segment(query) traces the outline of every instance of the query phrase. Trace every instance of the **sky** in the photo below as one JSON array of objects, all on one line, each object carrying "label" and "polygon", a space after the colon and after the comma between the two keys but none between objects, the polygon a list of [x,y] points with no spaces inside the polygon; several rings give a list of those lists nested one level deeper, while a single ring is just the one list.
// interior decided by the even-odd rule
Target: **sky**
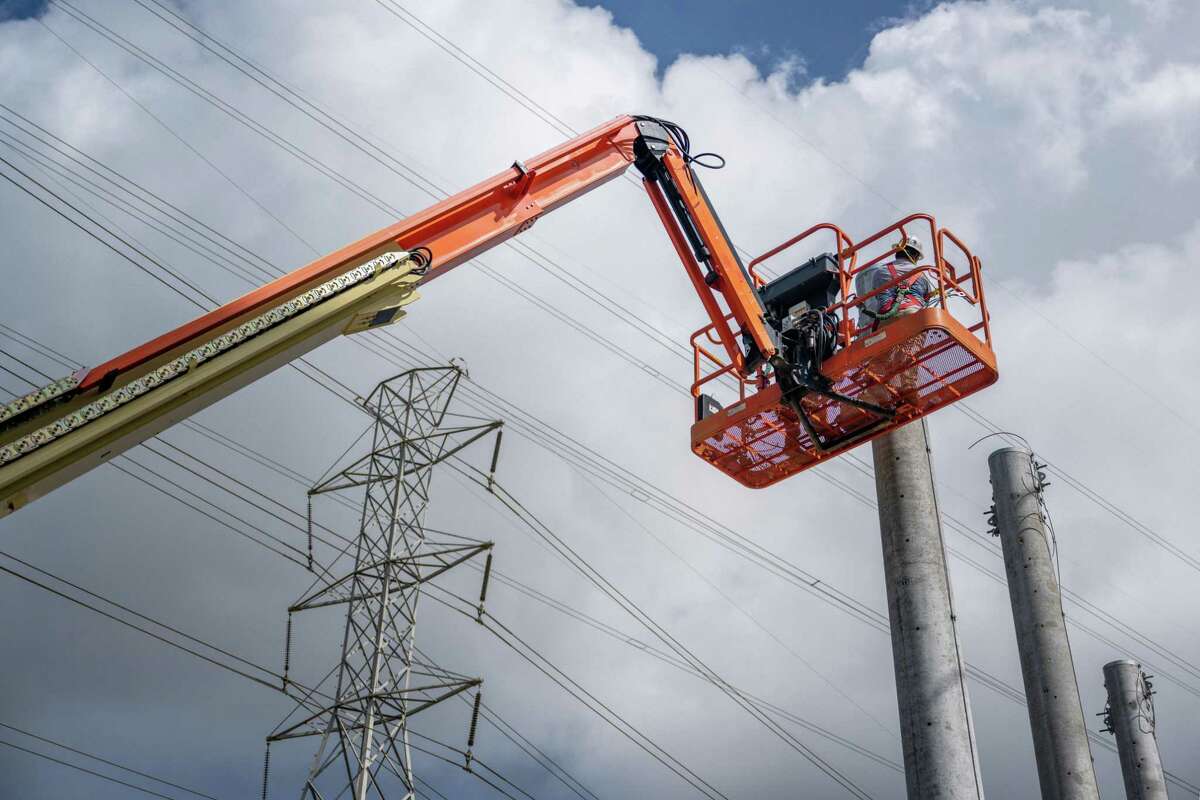
[{"label": "sky", "polygon": [[12,21],[35,18],[45,13],[49,4],[44,0],[0,0],[0,21]]},{"label": "sky", "polygon": [[653,3],[619,1],[582,4],[610,11],[616,24],[634,30],[642,46],[658,58],[660,74],[682,54],[705,55],[742,54],[763,72],[785,67],[795,73],[795,80],[821,78],[838,80],[864,60],[872,35],[892,21],[914,13],[917,4],[884,0],[850,0],[841,3],[760,1],[742,3],[669,1]]},{"label": "sky", "polygon": [[[1006,587],[986,575],[1004,570],[982,520],[989,503],[987,425],[1022,434],[1052,467],[1049,495],[1085,716],[1103,710],[1102,664],[1130,656],[1154,671],[1160,748],[1169,771],[1199,784],[1200,647],[1194,511],[1200,323],[1185,298],[1199,258],[1200,8],[1182,0],[988,0],[906,8],[863,6],[803,28],[772,12],[649,19],[630,6],[608,9],[553,1],[403,3],[427,28],[376,3],[210,2],[183,5],[194,23],[304,93],[441,189],[457,190],[621,113],[650,113],[683,123],[698,148],[722,153],[729,165],[702,177],[733,238],[746,252],[760,253],[817,221],[834,221],[859,238],[911,211],[929,210],[970,244],[983,261],[1001,380],[983,394],[929,418],[965,659],[1015,687],[1022,684]],[[396,341],[430,361],[460,357],[471,372],[461,411],[508,419],[498,480],[591,563],[729,680],[853,744],[852,748],[798,727],[797,735],[876,799],[904,797],[888,637],[812,587],[806,591],[719,545],[733,531],[871,609],[887,611],[869,455],[865,450],[759,493],[741,490],[688,452],[690,367],[655,332],[684,345],[703,312],[640,188],[619,180],[537,222],[521,239],[549,259],[538,264],[501,247],[432,284],[392,334],[330,342],[311,361],[361,394],[402,368]],[[367,422],[295,371],[283,369],[246,388],[147,444],[0,521],[0,566],[34,577],[38,567],[256,663],[281,668],[286,609],[306,588],[305,573],[253,541],[269,534],[302,549],[305,481],[324,473]],[[254,286],[225,255],[182,244],[36,160],[49,150],[13,123],[16,112],[283,270],[293,268],[395,220],[74,20],[58,3],[41,16],[0,22],[2,174],[26,186],[16,167],[120,226],[142,250],[222,302]],[[284,697],[3,572],[0,611],[7,638],[0,680],[0,740],[179,797],[193,797],[14,731],[14,727],[223,799],[260,793],[264,738],[288,711]],[[705,684],[646,653],[649,637],[485,495],[439,474],[428,524],[496,543],[496,569],[618,630],[616,639],[499,584],[488,592],[491,612],[730,798],[843,798],[847,793]],[[0,388],[24,392],[21,379],[101,362],[195,316],[197,308],[4,181],[0,187],[5,289],[0,295]],[[474,624],[427,604],[418,641],[445,668],[484,678],[487,704],[600,797],[693,797],[694,792]],[[430,204],[429,195],[253,83],[133,2],[69,2],[406,215]],[[974,679],[969,683],[985,790],[993,799],[1037,796],[1026,709]],[[4,798],[126,797],[132,790],[3,745]],[[291,664],[299,679],[316,680],[336,659],[343,619],[316,611],[296,623]],[[566,796],[564,787],[486,725],[475,752],[537,798]],[[271,797],[295,796],[314,748],[304,741],[272,747]],[[448,797],[499,797],[456,767],[426,760],[417,769]],[[564,433],[633,483],[571,465],[546,442]],[[451,742],[466,741],[466,708],[432,710],[418,729]],[[1103,797],[1122,794],[1115,754],[1093,748]],[[641,330],[583,296],[578,281],[643,318]],[[353,535],[353,513],[332,503],[315,509],[322,523]],[[62,354],[63,364],[12,339],[14,330]],[[476,574],[447,575],[447,588],[471,595]],[[635,362],[579,332],[583,325],[634,355]],[[691,523],[682,525],[663,497],[688,504]],[[419,32],[461,47],[459,61]]]}]

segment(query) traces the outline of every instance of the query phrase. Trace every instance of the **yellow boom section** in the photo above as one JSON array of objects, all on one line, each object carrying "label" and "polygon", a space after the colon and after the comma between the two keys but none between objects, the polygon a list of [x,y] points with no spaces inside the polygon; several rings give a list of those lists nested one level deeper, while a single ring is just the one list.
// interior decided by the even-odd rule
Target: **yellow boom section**
[{"label": "yellow boom section", "polygon": [[0,407],[0,424],[10,423],[0,434],[0,517],[4,516],[342,333],[350,334],[396,322],[404,316],[403,306],[418,298],[416,290],[424,260],[406,251],[392,251],[371,259],[220,332],[182,352],[153,363],[135,375],[123,376],[106,389],[53,407],[53,399],[75,387],[71,377]]}]

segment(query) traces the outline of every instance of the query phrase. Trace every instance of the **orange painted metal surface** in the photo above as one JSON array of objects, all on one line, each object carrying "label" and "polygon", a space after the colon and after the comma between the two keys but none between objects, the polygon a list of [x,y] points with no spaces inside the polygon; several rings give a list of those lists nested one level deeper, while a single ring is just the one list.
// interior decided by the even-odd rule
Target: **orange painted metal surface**
[{"label": "orange painted metal surface", "polygon": [[[705,193],[692,170],[677,152],[667,153],[664,161],[693,216],[700,236],[712,256],[711,263],[717,278],[710,290],[720,293],[733,319],[737,321],[743,331],[752,337],[761,352],[768,357],[775,352],[775,345],[762,319],[762,309],[755,290]],[[726,350],[742,370],[740,342],[727,337],[718,325]],[[716,321],[724,315],[713,314],[710,308],[710,319]]]},{"label": "orange painted metal surface", "polygon": [[600,126],[455,195],[284,276],[90,370],[81,381],[80,391],[90,390],[108,378],[183,352],[196,340],[213,335],[270,306],[285,301],[338,274],[366,258],[393,247],[408,249],[424,246],[434,253],[434,265],[421,283],[429,281],[528,228],[540,216],[624,173],[632,161],[632,143],[637,134],[631,117],[622,116]]},{"label": "orange painted metal surface", "polygon": [[[712,350],[714,325],[710,325],[693,335],[695,397],[721,379],[737,394],[726,407],[694,424],[691,437],[693,452],[745,486],[763,488],[838,455],[993,384],[998,376],[982,282],[980,260],[951,232],[937,228],[932,216],[912,215],[854,245],[836,225],[816,225],[751,262],[750,270],[758,282],[762,263],[824,230],[834,236],[843,298],[829,309],[839,317],[839,349],[820,366],[835,393],[895,410],[894,418],[885,422],[876,414],[830,397],[808,393],[800,402],[813,429],[821,437],[849,439],[830,450],[818,446],[769,374],[737,380],[735,391],[727,384],[736,374],[731,363]],[[891,254],[881,243],[890,235],[910,234],[925,228],[933,249],[931,262],[922,266],[939,288],[934,306],[894,319],[874,329],[858,329],[854,317],[862,303],[899,282],[901,278],[860,298],[853,293],[855,275]],[[953,296],[961,305],[953,314],[948,305]]]},{"label": "orange painted metal surface", "polygon": [[711,343],[722,346],[734,372],[744,375],[746,366],[739,335],[746,334],[752,338],[764,356],[770,357],[776,350],[762,318],[762,310],[753,286],[694,172],[677,151],[672,150],[662,160],[690,213],[700,238],[710,255],[713,280],[708,280],[689,243],[677,223],[662,190],[656,182],[644,179],[643,184],[710,319],[717,339]]}]

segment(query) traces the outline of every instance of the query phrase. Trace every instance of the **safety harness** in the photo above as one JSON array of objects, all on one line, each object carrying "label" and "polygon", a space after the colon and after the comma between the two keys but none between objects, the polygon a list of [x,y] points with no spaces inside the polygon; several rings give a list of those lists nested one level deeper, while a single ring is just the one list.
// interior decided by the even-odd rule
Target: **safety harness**
[{"label": "safety harness", "polygon": [[[916,289],[916,284],[926,276],[920,272],[913,272],[882,295],[879,311],[871,311],[864,306],[861,311],[873,320],[871,331],[877,331],[881,323],[889,320],[913,308],[923,308],[926,303],[926,294]],[[890,279],[900,278],[901,274],[896,267],[897,262],[893,260],[883,265],[888,270]]]}]

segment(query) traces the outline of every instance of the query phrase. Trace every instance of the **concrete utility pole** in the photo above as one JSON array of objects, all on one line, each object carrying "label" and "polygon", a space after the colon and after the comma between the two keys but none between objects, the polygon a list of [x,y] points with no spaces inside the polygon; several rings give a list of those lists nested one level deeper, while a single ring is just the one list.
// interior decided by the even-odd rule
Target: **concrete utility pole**
[{"label": "concrete utility pole", "polygon": [[1099,794],[1061,602],[1060,590],[1041,504],[1042,482],[1031,453],[1021,448],[1002,448],[992,453],[988,461],[993,494],[995,521],[1001,540],[1041,790],[1042,800],[1098,800]]},{"label": "concrete utility pole", "polygon": [[1157,743],[1155,715],[1150,684],[1137,662],[1130,660],[1116,660],[1105,665],[1103,669],[1108,698],[1106,713],[1106,731],[1116,735],[1121,766],[1128,800],[1168,800],[1167,788]]},{"label": "concrete utility pole", "polygon": [[895,430],[873,442],[873,453],[907,789],[909,800],[980,800],[984,797],[965,677],[964,663],[957,632],[925,423],[923,419]]}]

